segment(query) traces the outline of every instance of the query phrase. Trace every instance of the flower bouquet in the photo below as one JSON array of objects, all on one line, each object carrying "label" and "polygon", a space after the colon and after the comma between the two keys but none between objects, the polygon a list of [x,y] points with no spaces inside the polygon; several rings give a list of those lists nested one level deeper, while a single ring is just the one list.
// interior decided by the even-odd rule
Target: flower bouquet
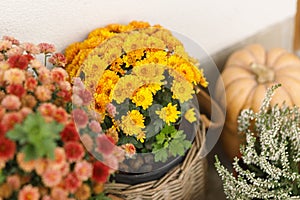
[{"label": "flower bouquet", "polygon": [[[182,44],[167,30],[158,25],[152,26],[143,22],[132,22],[127,25],[112,24],[92,31],[86,40],[72,44],[64,51],[67,61],[66,69],[70,76],[70,81],[87,91],[87,96],[93,96],[92,100],[84,105],[80,102],[75,103],[77,96],[73,101],[74,105],[84,111],[89,118],[100,123],[98,135],[90,147],[91,153],[107,164],[112,164],[111,159],[103,155],[107,154],[106,149],[112,149],[112,144],[124,150],[126,159],[118,165],[119,172],[134,174],[141,174],[153,171],[162,167],[179,156],[183,156],[190,147],[199,125],[199,115],[195,95],[201,86],[206,87],[207,83],[202,70],[199,69],[198,62],[186,53]],[[82,135],[88,133],[91,138],[95,138],[95,131],[83,129],[79,131]]]},{"label": "flower bouquet", "polygon": [[300,140],[299,129],[300,111],[298,107],[290,108],[284,105],[280,107],[277,105],[270,107],[270,101],[274,90],[280,85],[276,85],[269,89],[260,109],[258,113],[255,113],[251,110],[243,110],[238,119],[239,126],[239,131],[246,134],[246,144],[240,147],[241,157],[234,160],[233,165],[235,173],[234,177],[228,172],[216,157],[216,168],[224,183],[224,190],[228,199],[300,199]]},{"label": "flower bouquet", "polygon": [[[66,62],[64,55],[59,53],[55,53],[55,47],[47,42],[36,45],[29,43],[21,43],[14,38],[5,36],[0,42],[0,157],[0,199],[38,200],[79,199],[79,200],[98,199],[102,197],[103,186],[112,170],[97,160],[87,152],[81,142],[73,120],[77,118],[76,110],[71,113],[71,100],[72,95],[71,84],[67,81],[68,75],[63,68]],[[39,59],[42,55],[45,59],[43,64]],[[54,66],[45,66],[47,61]],[[88,125],[93,126],[92,122]]]}]

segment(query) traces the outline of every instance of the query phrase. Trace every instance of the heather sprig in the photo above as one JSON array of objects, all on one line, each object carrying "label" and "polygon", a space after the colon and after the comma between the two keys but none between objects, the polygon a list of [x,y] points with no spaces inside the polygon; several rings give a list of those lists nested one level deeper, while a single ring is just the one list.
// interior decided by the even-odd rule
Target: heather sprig
[{"label": "heather sprig", "polygon": [[241,154],[240,158],[235,158],[233,164],[233,168],[236,173],[235,177],[221,164],[217,156],[215,165],[217,170],[223,181],[224,191],[228,199],[279,199],[300,198],[300,176],[299,172],[300,168],[300,111],[298,107],[288,107],[284,105],[280,106],[276,105],[271,108],[270,103],[274,91],[281,85],[275,85],[268,90],[258,114],[249,109],[242,111],[238,119],[238,130],[246,136],[245,144],[241,146],[240,150]]}]

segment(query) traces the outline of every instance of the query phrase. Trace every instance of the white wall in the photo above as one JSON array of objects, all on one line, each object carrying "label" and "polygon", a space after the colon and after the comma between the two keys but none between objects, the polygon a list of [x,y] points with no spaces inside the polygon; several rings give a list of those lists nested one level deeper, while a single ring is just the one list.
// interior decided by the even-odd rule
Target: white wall
[{"label": "white wall", "polygon": [[209,53],[213,53],[246,37],[251,35],[268,26],[285,19],[293,16],[296,8],[296,0],[15,0],[11,1],[5,0],[0,0],[0,36],[7,35],[11,35],[23,41],[38,43],[39,42],[50,42],[55,44],[59,50],[63,50],[70,43],[84,39],[89,31],[101,26],[111,23],[126,23],[132,20],[143,20],[148,21],[152,24],[158,23],[170,29],[183,34],[191,38],[204,47]]}]

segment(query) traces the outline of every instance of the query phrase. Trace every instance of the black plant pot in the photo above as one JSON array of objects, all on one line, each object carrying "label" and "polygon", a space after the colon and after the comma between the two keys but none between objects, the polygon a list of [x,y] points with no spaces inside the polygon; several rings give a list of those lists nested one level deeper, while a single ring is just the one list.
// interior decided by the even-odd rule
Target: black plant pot
[{"label": "black plant pot", "polygon": [[119,183],[123,183],[133,185],[141,183],[159,179],[162,177],[173,168],[179,164],[183,161],[185,156],[179,156],[172,159],[170,159],[165,163],[161,163],[161,162],[153,164],[155,169],[151,171],[142,173],[130,173],[122,172],[116,173],[114,178],[112,179]]},{"label": "black plant pot", "polygon": [[[153,154],[141,154],[136,156],[136,158],[130,159],[126,159],[120,167],[120,171],[111,179],[119,183],[123,183],[133,185],[141,183],[159,179],[162,177],[173,168],[179,164],[184,160],[185,156],[169,157],[167,161],[163,163],[164,162],[153,162]],[[195,126],[191,126],[191,124],[185,120],[182,120],[180,127],[180,129],[185,130],[186,135],[186,139],[192,142],[194,141],[196,130]]]}]

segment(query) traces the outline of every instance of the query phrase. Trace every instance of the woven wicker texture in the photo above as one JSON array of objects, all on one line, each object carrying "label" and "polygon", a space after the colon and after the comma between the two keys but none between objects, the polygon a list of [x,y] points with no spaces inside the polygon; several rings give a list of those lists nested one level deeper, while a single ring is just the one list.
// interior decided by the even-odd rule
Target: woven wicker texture
[{"label": "woven wicker texture", "polygon": [[161,179],[140,184],[135,185],[131,185],[116,183],[109,183],[105,185],[105,191],[109,193],[128,200],[138,200],[142,199],[155,200],[182,200],[180,199],[189,200],[195,200],[204,199],[207,169],[207,162],[205,158],[200,158],[201,143],[203,144],[205,132],[205,124],[201,120],[201,124],[197,132],[194,142],[185,159],[181,164],[175,167],[165,175]]}]

